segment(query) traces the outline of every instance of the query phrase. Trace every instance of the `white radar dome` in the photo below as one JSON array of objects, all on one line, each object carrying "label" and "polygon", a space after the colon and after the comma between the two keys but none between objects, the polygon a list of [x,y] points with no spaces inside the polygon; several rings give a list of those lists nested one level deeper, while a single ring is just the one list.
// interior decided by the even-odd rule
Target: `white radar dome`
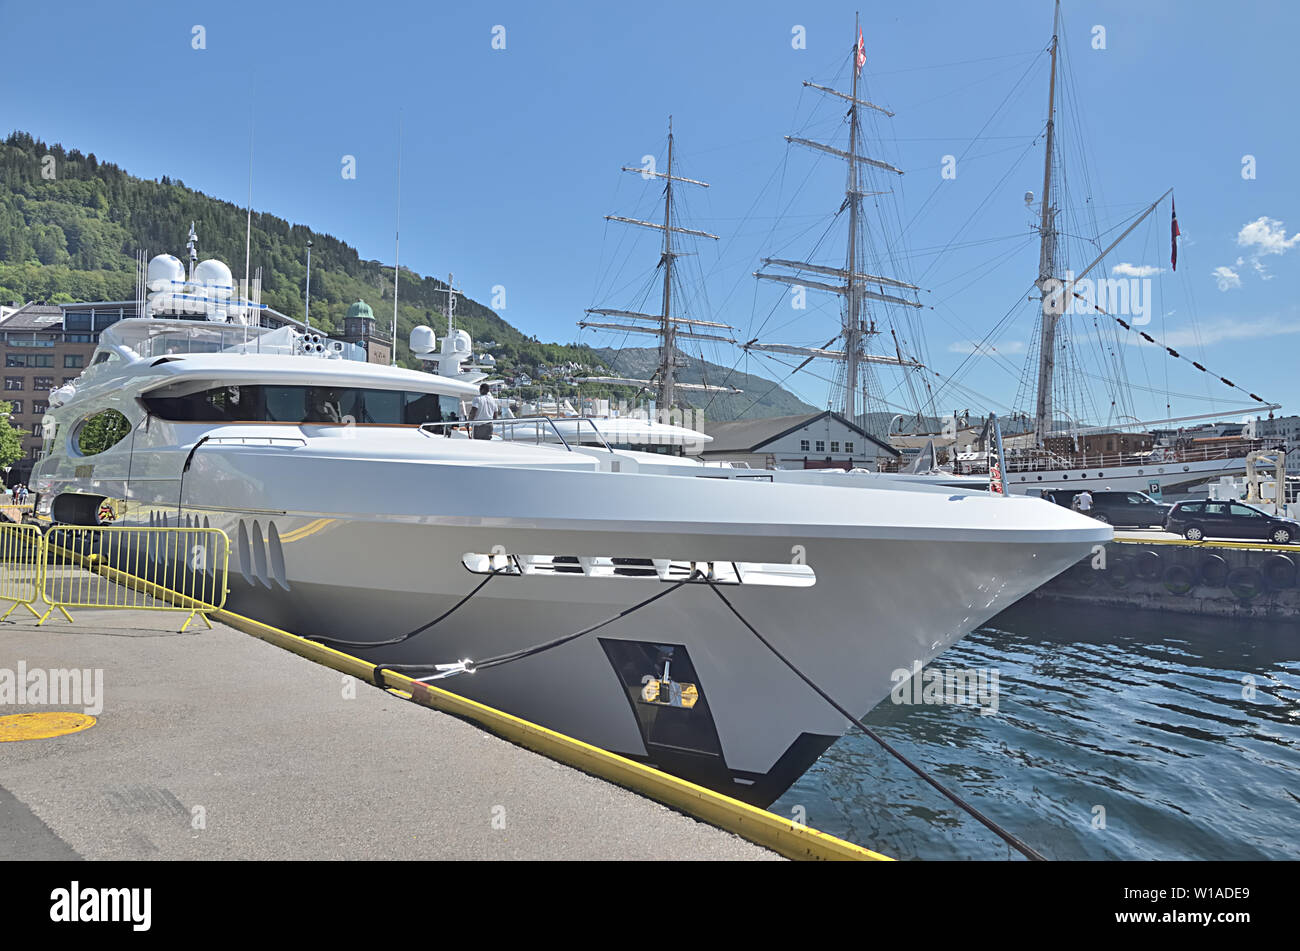
[{"label": "white radar dome", "polygon": [[210,259],[200,262],[195,268],[193,278],[195,284],[214,290],[224,290],[228,293],[233,287],[233,278],[229,267],[222,261],[215,259]]},{"label": "white radar dome", "polygon": [[472,340],[470,334],[461,328],[453,331],[443,340],[443,352],[470,355],[472,347]]},{"label": "white radar dome", "polygon": [[429,326],[419,325],[412,329],[409,338],[409,343],[411,351],[418,354],[425,354],[434,352],[436,347],[436,340],[434,332]]},{"label": "white radar dome", "polygon": [[181,261],[173,255],[167,254],[161,254],[152,258],[148,264],[147,275],[148,290],[156,292],[175,290],[175,283],[185,281],[185,268]]}]

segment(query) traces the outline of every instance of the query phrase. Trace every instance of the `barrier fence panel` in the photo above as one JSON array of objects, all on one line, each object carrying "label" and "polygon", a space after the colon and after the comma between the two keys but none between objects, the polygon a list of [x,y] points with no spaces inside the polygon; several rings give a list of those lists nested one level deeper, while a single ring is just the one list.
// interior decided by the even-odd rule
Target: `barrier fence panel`
[{"label": "barrier fence panel", "polygon": [[38,623],[42,623],[57,609],[71,622],[70,608],[125,608],[138,610],[183,611],[190,613],[180,630],[184,631],[197,613],[211,627],[208,613],[222,609],[226,598],[230,539],[219,529],[194,527],[53,526],[44,534],[43,599],[49,607]]},{"label": "barrier fence panel", "polygon": [[15,523],[21,523],[27,518],[35,514],[35,503],[16,503],[10,497],[0,494],[0,521],[7,521]]},{"label": "barrier fence panel", "polygon": [[42,598],[44,559],[43,539],[37,526],[0,522],[0,601],[12,602],[0,617],[2,621],[21,605],[39,619],[43,616],[33,605]]}]

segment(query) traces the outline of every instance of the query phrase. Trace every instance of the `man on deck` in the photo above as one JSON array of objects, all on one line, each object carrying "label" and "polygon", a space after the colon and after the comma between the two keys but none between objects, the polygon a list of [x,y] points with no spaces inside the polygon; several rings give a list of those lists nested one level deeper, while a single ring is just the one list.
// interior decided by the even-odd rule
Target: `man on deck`
[{"label": "man on deck", "polygon": [[472,438],[482,440],[489,440],[493,433],[493,427],[490,421],[496,418],[499,414],[499,403],[490,393],[488,383],[481,383],[478,397],[473,400],[469,416],[470,420],[476,423],[472,428]]}]

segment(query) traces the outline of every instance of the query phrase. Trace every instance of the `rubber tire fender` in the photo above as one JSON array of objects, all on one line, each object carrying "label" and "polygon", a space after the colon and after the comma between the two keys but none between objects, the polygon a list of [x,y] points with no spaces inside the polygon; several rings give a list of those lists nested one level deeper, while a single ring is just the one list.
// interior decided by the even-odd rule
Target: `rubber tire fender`
[{"label": "rubber tire fender", "polygon": [[1141,580],[1154,581],[1161,579],[1163,572],[1163,565],[1161,556],[1157,551],[1147,549],[1136,555],[1134,562],[1135,573]]},{"label": "rubber tire fender", "polygon": [[1226,586],[1229,590],[1239,601],[1248,602],[1267,592],[1267,588],[1264,578],[1260,572],[1255,569],[1246,567],[1239,567],[1231,570],[1228,574],[1226,581]]},{"label": "rubber tire fender", "polygon": [[1281,554],[1268,555],[1261,563],[1258,569],[1271,589],[1286,590],[1294,587],[1296,583],[1297,571],[1296,564],[1289,556]]},{"label": "rubber tire fender", "polygon": [[1226,561],[1222,556],[1215,554],[1203,554],[1200,559],[1198,565],[1200,577],[1203,584],[1212,587],[1225,587],[1229,573],[1229,567]]},{"label": "rubber tire fender", "polygon": [[1105,575],[1107,581],[1112,588],[1121,589],[1127,588],[1134,575],[1133,560],[1127,557],[1111,558],[1106,566]]},{"label": "rubber tire fender", "polygon": [[1196,575],[1187,565],[1175,563],[1167,567],[1164,573],[1164,586],[1171,594],[1180,595],[1187,595],[1198,581]]}]

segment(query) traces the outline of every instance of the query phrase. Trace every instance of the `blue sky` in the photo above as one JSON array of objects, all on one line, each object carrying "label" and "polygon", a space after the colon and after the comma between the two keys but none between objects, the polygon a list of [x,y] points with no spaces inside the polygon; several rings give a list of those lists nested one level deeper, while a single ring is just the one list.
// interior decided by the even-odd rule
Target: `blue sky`
[{"label": "blue sky", "polygon": [[[687,304],[698,316],[729,322],[742,337],[821,345],[835,333],[834,304],[810,299],[807,311],[792,310],[781,289],[749,278],[762,255],[842,262],[842,244],[834,231],[816,246],[843,194],[842,166],[784,142],[784,134],[834,138],[842,112],[800,82],[845,83],[855,4],[818,2],[506,3],[125,4],[43,5],[0,0],[5,62],[0,77],[0,125],[92,152],[146,178],[167,175],[241,205],[247,196],[249,122],[255,127],[254,206],[346,239],[367,257],[392,262],[399,113],[402,127],[401,262],[426,275],[453,272],[467,293],[485,303],[504,287],[504,317],[542,339],[620,343],[575,326],[588,305],[654,309],[655,235],[608,225],[603,215],[654,216],[658,189],[618,169],[665,153],[667,117],[672,113],[681,173],[713,185],[684,196],[685,224],[721,235],[686,263]],[[1296,277],[1300,246],[1294,164],[1300,129],[1280,102],[1290,88],[1300,11],[1288,2],[1070,0],[1063,6],[1067,97],[1060,120],[1070,204],[1063,221],[1071,265],[1085,264],[1093,218],[1105,234],[1173,186],[1184,237],[1177,274],[1170,274],[1168,201],[1105,261],[1112,276],[1151,274],[1151,335],[1294,413],[1300,402]],[[867,152],[906,170],[869,216],[873,246],[889,251],[880,267],[923,286],[926,308],[894,328],[936,374],[957,374],[962,388],[941,390],[941,409],[1006,410],[1014,401],[1031,339],[1032,305],[1017,307],[1037,272],[1037,252],[1022,194],[1040,192],[1051,2],[920,0],[912,4],[861,4],[868,55],[865,94],[898,114],[869,124]],[[1080,372],[1124,361],[1132,403],[1108,409],[1113,390],[1096,378],[1080,413],[1187,414],[1245,406],[1244,396],[1158,350],[1110,340],[1107,329]],[[707,343],[703,357],[785,379],[783,364]],[[829,365],[786,384],[815,405],[825,405]],[[899,406],[912,400],[894,376],[883,390]],[[344,155],[356,156],[356,179],[340,175]],[[1080,317],[1075,334],[1095,337],[1099,330]],[[956,177],[943,179],[944,156],[956,158]],[[193,49],[194,26],[203,26],[206,49]],[[505,27],[505,49],[492,48],[496,26]],[[1255,177],[1242,177],[1244,156],[1254,156]],[[176,222],[178,252],[189,222]],[[995,327],[986,351],[969,353]]]}]

